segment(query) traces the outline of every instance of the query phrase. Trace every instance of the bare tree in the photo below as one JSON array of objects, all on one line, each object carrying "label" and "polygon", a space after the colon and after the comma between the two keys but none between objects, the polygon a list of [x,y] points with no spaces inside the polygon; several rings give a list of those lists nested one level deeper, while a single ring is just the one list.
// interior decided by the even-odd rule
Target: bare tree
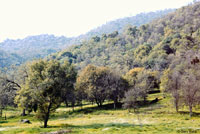
[{"label": "bare tree", "polygon": [[200,78],[200,74],[198,70],[200,69],[200,61],[198,57],[199,54],[194,52],[193,50],[187,50],[189,51],[185,51],[184,54],[180,55],[176,55],[176,57],[175,59],[170,66],[170,70],[167,77],[168,80],[166,85],[166,91],[170,92],[171,93],[174,100],[175,108],[176,106],[176,111],[178,112],[180,102],[182,102],[189,108],[190,116],[192,116],[192,108],[197,104],[199,100],[198,99],[200,95],[200,82],[199,84]]},{"label": "bare tree", "polygon": [[179,110],[179,106],[181,101],[180,100],[180,96],[181,88],[180,90],[181,83],[181,79],[180,79],[181,77],[180,72],[178,70],[174,70],[176,71],[173,71],[168,74],[166,75],[168,75],[168,79],[165,91],[171,93],[171,94],[173,98],[173,102],[176,109],[176,112],[180,111]]},{"label": "bare tree", "polygon": [[182,78],[182,82],[181,86],[183,97],[184,103],[189,107],[190,117],[192,116],[192,108],[197,104],[200,93],[200,85],[199,80],[197,76],[191,72],[188,72],[190,73],[184,75]]},{"label": "bare tree", "polygon": [[[13,80],[8,78],[7,75],[6,75],[2,73],[0,73],[0,115],[2,118],[3,110],[4,108],[5,110],[8,105],[11,106],[15,105],[14,104],[14,100],[16,93],[16,91],[21,87]],[[5,114],[5,118],[6,120],[6,116]]]},{"label": "bare tree", "polygon": [[129,109],[129,112],[133,107],[134,111],[135,113],[137,109],[138,109],[139,105],[138,103],[140,96],[141,92],[140,94],[141,89],[138,87],[131,87],[133,88],[129,89],[129,91],[125,93],[125,95],[123,107]]}]

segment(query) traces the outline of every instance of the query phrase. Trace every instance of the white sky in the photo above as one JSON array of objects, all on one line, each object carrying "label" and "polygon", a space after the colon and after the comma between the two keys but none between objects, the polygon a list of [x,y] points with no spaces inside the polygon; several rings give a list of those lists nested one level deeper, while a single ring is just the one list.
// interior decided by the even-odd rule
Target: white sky
[{"label": "white sky", "polygon": [[8,38],[12,39],[23,38],[30,35],[46,34],[63,35],[69,37],[73,36],[77,36],[84,33],[111,20],[123,17],[130,16],[143,12],[146,12],[160,10],[168,8],[177,8],[187,4],[194,0],[0,0],[0,42]]}]

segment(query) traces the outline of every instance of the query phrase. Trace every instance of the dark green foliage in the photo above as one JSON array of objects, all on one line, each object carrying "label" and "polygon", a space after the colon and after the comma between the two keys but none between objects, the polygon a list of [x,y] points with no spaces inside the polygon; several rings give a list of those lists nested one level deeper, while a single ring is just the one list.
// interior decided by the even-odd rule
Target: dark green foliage
[{"label": "dark green foliage", "polygon": [[[96,102],[98,106],[102,106],[103,102],[107,99],[108,100],[113,100],[114,102],[114,109],[121,98],[122,99],[124,97],[124,93],[126,89],[127,85],[126,81],[122,78],[118,74],[114,72],[110,69],[106,67],[98,67],[91,65],[89,65],[83,69],[77,79],[76,87],[77,91],[79,94],[78,96],[82,98],[80,99],[87,99],[93,102],[94,101]],[[85,98],[81,97],[84,96],[85,96]]]}]

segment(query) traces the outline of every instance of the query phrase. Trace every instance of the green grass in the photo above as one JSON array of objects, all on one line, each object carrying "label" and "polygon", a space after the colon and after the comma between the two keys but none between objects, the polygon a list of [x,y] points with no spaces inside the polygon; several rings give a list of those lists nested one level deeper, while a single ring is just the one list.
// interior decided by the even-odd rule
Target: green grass
[{"label": "green grass", "polygon": [[[80,107],[76,107],[74,112],[72,112],[72,109],[61,106],[51,117],[48,123],[49,127],[47,128],[42,128],[42,123],[35,119],[34,113],[25,117],[20,117],[20,111],[14,108],[10,108],[6,111],[7,115],[7,120],[0,119],[0,134],[23,134],[47,132],[52,132],[60,130],[68,130],[74,134],[147,134],[160,134],[193,133],[200,133],[200,111],[197,109],[194,110],[195,114],[191,119],[185,106],[180,113],[176,113],[174,109],[171,101],[169,96],[163,98],[161,93],[157,94],[153,94],[149,96],[148,100],[152,100],[158,97],[159,101],[155,104],[152,104],[148,106],[144,106],[139,109],[139,113],[131,113],[127,110],[119,109],[113,110],[111,104],[107,103],[104,107],[100,108],[96,107],[96,105],[84,105],[82,109]],[[28,119],[33,123],[31,124],[23,124],[18,121],[25,118]]]}]

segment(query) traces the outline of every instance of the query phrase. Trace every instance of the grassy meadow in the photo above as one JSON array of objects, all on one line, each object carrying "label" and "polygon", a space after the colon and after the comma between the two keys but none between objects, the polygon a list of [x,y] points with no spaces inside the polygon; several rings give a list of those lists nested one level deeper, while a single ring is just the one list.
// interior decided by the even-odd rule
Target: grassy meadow
[{"label": "grassy meadow", "polygon": [[[127,110],[120,108],[114,110],[112,104],[108,102],[101,108],[99,108],[95,105],[84,105],[82,108],[77,106],[73,113],[71,108],[67,108],[63,105],[52,115],[48,123],[48,128],[42,128],[42,122],[38,121],[35,117],[33,113],[24,117],[20,116],[20,110],[13,108],[8,108],[6,111],[7,120],[2,118],[0,121],[0,134],[32,134],[51,132],[59,131],[63,130],[67,133],[78,134],[138,134],[164,134],[187,133],[200,133],[200,115],[197,113],[200,113],[197,109],[194,109],[194,117],[190,118],[186,107],[181,108],[179,113],[176,113],[172,103],[170,97],[163,98],[161,93],[149,95],[148,101],[157,98],[160,100],[157,103],[146,106],[142,106],[137,113],[131,112]],[[26,124],[20,123],[20,119],[29,119],[32,124]]]}]

